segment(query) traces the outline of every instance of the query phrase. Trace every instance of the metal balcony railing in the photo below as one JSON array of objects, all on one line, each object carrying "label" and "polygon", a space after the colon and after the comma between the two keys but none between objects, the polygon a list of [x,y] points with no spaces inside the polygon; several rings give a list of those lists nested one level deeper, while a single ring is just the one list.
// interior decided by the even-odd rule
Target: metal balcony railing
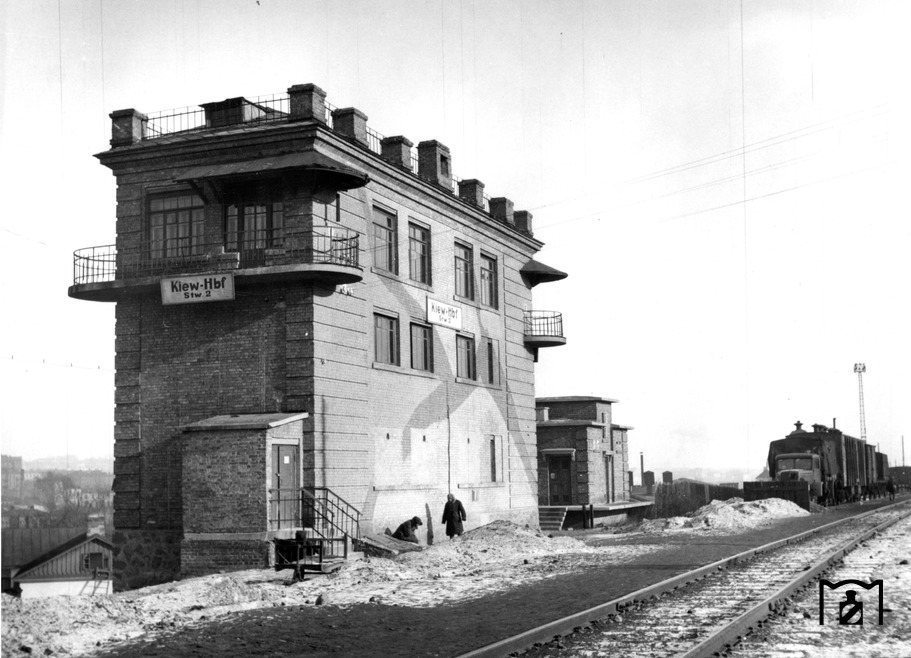
[{"label": "metal balcony railing", "polygon": [[74,285],[94,284],[172,274],[190,274],[198,272],[240,270],[255,268],[300,265],[330,265],[357,268],[359,260],[359,236],[357,232],[339,226],[323,226],[304,232],[277,229],[225,235],[216,241],[204,241],[201,236],[165,237],[154,240],[145,240],[133,248],[118,249],[115,245],[88,247],[74,252]]},{"label": "metal balcony railing", "polygon": [[524,313],[524,332],[526,337],[563,337],[562,313],[551,311],[527,310]]}]

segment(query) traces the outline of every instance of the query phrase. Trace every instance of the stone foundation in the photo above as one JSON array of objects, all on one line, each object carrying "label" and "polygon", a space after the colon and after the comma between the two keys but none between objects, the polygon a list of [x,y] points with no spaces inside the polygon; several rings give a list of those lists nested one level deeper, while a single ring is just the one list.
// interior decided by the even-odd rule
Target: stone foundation
[{"label": "stone foundation", "polygon": [[177,531],[147,530],[116,530],[113,535],[113,569],[114,591],[129,590],[176,580],[180,574],[181,533]]}]

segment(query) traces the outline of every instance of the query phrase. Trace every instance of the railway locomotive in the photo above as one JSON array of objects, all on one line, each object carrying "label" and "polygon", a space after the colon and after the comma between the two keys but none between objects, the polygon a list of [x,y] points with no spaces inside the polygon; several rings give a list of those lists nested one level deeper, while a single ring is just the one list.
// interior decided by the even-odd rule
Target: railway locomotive
[{"label": "railway locomotive", "polygon": [[830,505],[885,495],[889,472],[888,457],[863,440],[848,435],[835,428],[834,418],[832,428],[817,423],[812,426],[813,432],[804,431],[800,422],[795,423],[796,429],[784,438],[771,442],[768,457],[769,476],[779,482],[808,481],[811,493],[820,504]]}]

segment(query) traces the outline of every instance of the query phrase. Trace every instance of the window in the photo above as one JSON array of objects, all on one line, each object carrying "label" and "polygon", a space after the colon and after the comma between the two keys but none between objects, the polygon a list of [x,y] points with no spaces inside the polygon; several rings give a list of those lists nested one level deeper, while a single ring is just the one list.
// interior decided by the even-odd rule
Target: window
[{"label": "window", "polygon": [[373,261],[376,268],[396,274],[398,270],[397,263],[397,223],[395,214],[374,207],[374,257]]},{"label": "window", "polygon": [[480,265],[480,300],[482,304],[495,308],[497,308],[498,303],[497,298],[498,287],[497,274],[497,262],[495,258],[482,255]]},{"label": "window", "polygon": [[172,258],[199,254],[203,253],[204,206],[202,201],[196,194],[188,194],[154,197],[149,201],[150,253],[151,258]]},{"label": "window", "polygon": [[456,295],[470,299],[474,299],[473,274],[473,256],[471,247],[462,244],[456,243],[454,248],[455,268],[455,291]]},{"label": "window", "polygon": [[432,331],[431,327],[419,324],[411,324],[411,368],[431,372],[433,371],[433,354]]},{"label": "window", "polygon": [[247,257],[268,248],[282,247],[284,234],[283,205],[280,201],[258,203],[241,201],[227,206],[225,212],[225,250],[244,253],[246,264],[250,264]]},{"label": "window", "polygon": [[488,338],[486,341],[486,361],[487,383],[494,385],[497,383],[498,366],[497,349],[496,341]]},{"label": "window", "polygon": [[475,368],[475,346],[473,338],[465,336],[456,335],[457,359],[457,377],[472,380],[476,379]]},{"label": "window", "polygon": [[497,482],[497,463],[496,440],[496,436],[491,436],[489,440],[490,466],[490,482]]},{"label": "window", "polygon": [[109,560],[107,556],[105,556],[103,552],[91,552],[89,553],[83,554],[83,570],[93,570],[98,569],[105,570],[109,570]]},{"label": "window", "polygon": [[409,227],[409,275],[412,280],[429,285],[431,281],[431,270],[430,230],[410,222]]},{"label": "window", "polygon": [[391,317],[378,314],[375,314],[375,362],[397,365],[399,364],[398,351],[399,340],[398,337],[398,319]]}]

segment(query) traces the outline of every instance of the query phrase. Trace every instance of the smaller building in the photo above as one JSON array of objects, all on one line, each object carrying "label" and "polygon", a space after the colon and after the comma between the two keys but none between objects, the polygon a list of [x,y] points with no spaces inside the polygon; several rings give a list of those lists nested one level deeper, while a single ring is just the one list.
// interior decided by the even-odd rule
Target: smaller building
[{"label": "smaller building", "polygon": [[59,545],[24,565],[12,575],[13,589],[19,591],[22,598],[34,598],[58,595],[99,595],[112,593],[111,565],[112,561],[112,545],[105,537],[85,532]]},{"label": "smaller building", "polygon": [[628,432],[632,427],[612,424],[612,405],[618,400],[586,396],[536,398],[537,418],[539,506],[603,505],[628,502],[630,490],[624,474],[628,472]]}]

